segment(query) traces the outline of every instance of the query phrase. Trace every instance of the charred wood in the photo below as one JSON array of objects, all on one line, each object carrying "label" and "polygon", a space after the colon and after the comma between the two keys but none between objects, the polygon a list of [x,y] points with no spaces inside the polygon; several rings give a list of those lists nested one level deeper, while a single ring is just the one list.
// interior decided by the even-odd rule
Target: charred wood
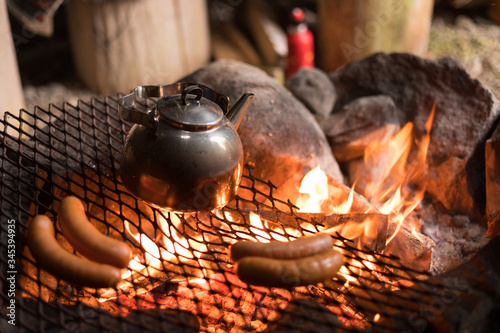
[{"label": "charred wood", "polygon": [[401,121],[398,117],[395,104],[391,97],[384,95],[377,95],[357,98],[345,105],[338,111],[330,115],[328,119],[323,123],[323,129],[331,146],[336,159],[341,162],[346,161],[363,156],[366,147],[372,142],[377,141],[383,144],[398,132],[401,126]]}]

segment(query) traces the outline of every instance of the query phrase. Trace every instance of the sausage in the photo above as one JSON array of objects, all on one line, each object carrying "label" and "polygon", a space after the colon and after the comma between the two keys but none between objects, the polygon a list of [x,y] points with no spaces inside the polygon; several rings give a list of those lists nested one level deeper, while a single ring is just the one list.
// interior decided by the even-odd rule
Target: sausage
[{"label": "sausage", "polygon": [[244,257],[253,256],[280,259],[292,259],[301,257],[305,257],[320,253],[332,248],[334,245],[334,241],[330,235],[322,233],[317,233],[312,236],[302,237],[290,242],[272,241],[268,243],[264,243],[247,241],[240,241],[232,245],[229,250],[230,258],[235,262]]},{"label": "sausage", "polygon": [[100,232],[88,221],[83,204],[79,199],[73,196],[68,196],[62,200],[58,210],[59,221],[62,233],[73,247],[84,256],[89,259],[100,263],[112,265],[121,268],[127,267],[132,257],[131,249],[123,242],[105,235]]},{"label": "sausage", "polygon": [[121,278],[121,271],[116,267],[98,263],[81,258],[67,251],[59,244],[55,238],[55,230],[52,222],[46,215],[36,215],[29,225],[27,235],[29,248],[40,267],[55,276],[67,281],[67,282],[81,286],[86,286],[95,288],[112,287],[116,286]]},{"label": "sausage", "polygon": [[306,285],[318,283],[334,276],[343,264],[343,256],[340,252],[330,249],[321,253],[292,260],[288,260],[251,256],[245,257],[236,262],[235,268],[236,274],[240,280],[248,284],[257,285],[267,287],[275,287],[290,288],[302,285]]}]

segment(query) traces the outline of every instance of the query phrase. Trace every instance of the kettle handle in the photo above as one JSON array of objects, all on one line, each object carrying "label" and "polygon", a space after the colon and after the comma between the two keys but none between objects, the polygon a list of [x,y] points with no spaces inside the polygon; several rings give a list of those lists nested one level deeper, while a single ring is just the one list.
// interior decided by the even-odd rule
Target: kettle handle
[{"label": "kettle handle", "polygon": [[156,107],[153,108],[146,113],[137,110],[135,106],[139,99],[144,99],[153,97],[160,98],[166,97],[170,95],[181,94],[190,86],[194,86],[201,89],[203,97],[208,99],[220,106],[225,116],[228,112],[229,98],[203,85],[195,83],[180,82],[166,85],[145,85],[136,87],[131,93],[120,98],[118,106],[120,119],[144,125],[153,130],[156,131],[159,121],[159,115]]}]

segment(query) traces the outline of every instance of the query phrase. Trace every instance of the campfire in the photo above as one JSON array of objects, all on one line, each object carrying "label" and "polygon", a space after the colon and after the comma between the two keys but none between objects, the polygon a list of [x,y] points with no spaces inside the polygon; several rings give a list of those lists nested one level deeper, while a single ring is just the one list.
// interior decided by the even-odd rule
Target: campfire
[{"label": "campfire", "polygon": [[[477,251],[460,261],[440,262],[436,233],[444,229],[427,220],[437,209],[428,195],[429,152],[440,102],[436,100],[428,106],[425,118],[384,127],[384,133],[377,132],[378,140],[350,140],[351,147],[331,144],[342,169],[348,176],[344,182],[332,176],[332,167],[315,166],[292,180],[277,179],[282,187],[264,173],[257,162],[246,165],[237,198],[222,209],[192,213],[182,213],[153,208],[130,194],[117,178],[122,142],[130,127],[117,117],[117,98],[108,97],[76,105],[50,106],[48,110],[37,107],[34,115],[8,116],[3,122],[2,169],[5,181],[2,187],[1,207],[17,219],[19,244],[23,244],[27,221],[37,214],[45,214],[57,222],[59,201],[70,194],[86,203],[85,209],[90,221],[103,233],[126,242],[133,250],[132,260],[121,272],[121,282],[114,288],[76,287],[41,270],[26,246],[18,250],[17,323],[28,330],[59,328],[69,329],[122,331],[126,330],[214,332],[262,331],[314,331],[339,329],[358,330],[420,331],[429,327],[449,328],[451,318],[464,297],[471,305],[484,306],[485,293],[468,272],[475,267],[487,271],[488,256],[481,252],[465,266],[460,266]],[[344,255],[344,264],[335,276],[318,284],[287,289],[249,285],[237,278],[227,247],[242,239],[265,243],[275,240],[286,242],[317,233],[327,233],[336,240],[334,248]],[[55,237],[68,251],[75,252],[58,230]],[[498,282],[486,275],[479,280],[485,284]],[[480,242],[480,247],[499,246],[485,240]],[[242,129],[242,138],[246,138],[249,127]]]}]

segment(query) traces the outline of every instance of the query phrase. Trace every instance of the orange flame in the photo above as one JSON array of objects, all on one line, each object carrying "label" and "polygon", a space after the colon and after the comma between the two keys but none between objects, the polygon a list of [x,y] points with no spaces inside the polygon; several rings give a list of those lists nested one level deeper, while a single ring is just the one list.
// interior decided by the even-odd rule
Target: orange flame
[{"label": "orange flame", "polygon": [[316,168],[307,173],[302,180],[299,190],[300,193],[306,194],[310,197],[305,196],[301,196],[296,204],[300,209],[301,212],[319,213],[321,212],[321,205],[328,197],[328,180],[326,175],[319,167]]},{"label": "orange flame", "polygon": [[[328,183],[328,177],[319,166],[306,174],[302,180],[299,189],[300,196],[299,196],[295,205],[299,208],[299,212],[316,213],[325,213],[325,212],[322,208],[322,203],[332,196],[332,187]],[[328,206],[329,211],[327,213],[347,214],[350,210],[354,199],[354,186],[350,192],[348,198],[343,202],[335,206]]]},{"label": "orange flame", "polygon": [[[423,175],[426,169],[426,157],[430,139],[430,133],[435,111],[434,105],[425,126],[426,132],[418,145],[418,152],[414,160],[408,163],[413,140],[413,123],[409,122],[393,137],[386,143],[375,142],[366,147],[364,160],[365,164],[363,171],[370,176],[362,191],[364,195],[374,207],[378,209],[380,213],[388,215],[392,221],[397,223],[394,233],[387,238],[386,245],[393,239],[405,222],[415,233],[418,223],[413,221],[407,221],[408,217],[423,199],[425,192],[425,187],[417,190],[413,193],[409,190],[409,186],[413,180]],[[300,196],[296,204],[302,212],[321,212],[321,204],[330,197],[328,179],[322,170],[318,167],[305,175],[300,186],[299,192],[306,195]],[[372,238],[377,236],[376,222],[368,219],[362,223],[348,222],[341,226],[329,229],[328,232],[338,232],[344,237],[355,239],[363,235]],[[349,212],[352,206],[355,182],[348,197],[342,204],[336,207],[331,213],[345,214]]]}]

